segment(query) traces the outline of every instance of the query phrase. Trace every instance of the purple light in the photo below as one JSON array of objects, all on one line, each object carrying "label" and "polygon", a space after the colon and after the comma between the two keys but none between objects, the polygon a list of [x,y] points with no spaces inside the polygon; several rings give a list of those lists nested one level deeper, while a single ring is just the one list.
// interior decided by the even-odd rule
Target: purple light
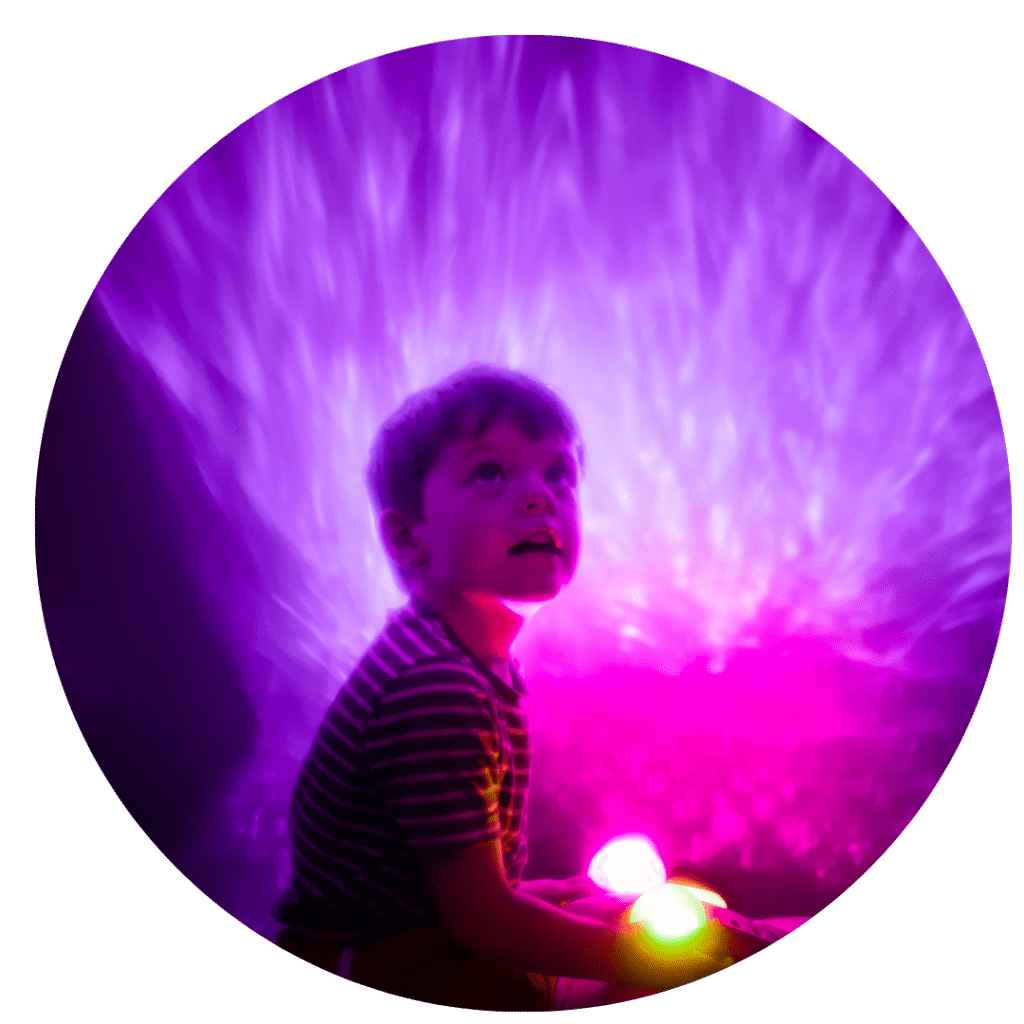
[{"label": "purple light", "polygon": [[[531,620],[517,650],[530,679],[536,767],[530,800],[532,872],[569,875],[611,836],[644,831],[674,871],[683,864],[751,917],[816,912],[870,866],[919,809],[958,744],[985,679],[1002,616],[1010,551],[1008,470],[998,414],[983,360],[959,304],[923,243],[875,186],[824,140],[768,102],[694,67],[625,47],[571,40],[464,40],[391,55],[326,78],[258,114],[185,171],[130,235],[100,282],[90,316],[107,323],[111,357],[138,419],[103,441],[113,461],[141,436],[158,467],[160,515],[180,520],[194,618],[214,631],[252,709],[254,744],[174,819],[175,862],[242,919],[260,927],[288,868],[283,818],[295,771],[327,702],[400,595],[383,558],[360,477],[374,429],[405,395],[473,359],[522,366],[559,388],[578,416],[587,445],[583,555],[576,581]],[[94,653],[92,582],[80,604],[50,600],[47,625],[69,695],[93,688],[112,731],[124,709],[101,690],[117,663]],[[162,549],[170,528],[154,513],[152,547]]]}]

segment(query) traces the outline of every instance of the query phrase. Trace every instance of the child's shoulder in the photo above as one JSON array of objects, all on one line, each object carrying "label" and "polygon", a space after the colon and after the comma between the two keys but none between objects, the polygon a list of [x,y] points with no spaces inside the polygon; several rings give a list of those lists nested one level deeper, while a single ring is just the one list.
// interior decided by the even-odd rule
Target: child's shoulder
[{"label": "child's shoulder", "polygon": [[342,691],[376,705],[383,697],[419,687],[478,688],[484,677],[472,658],[451,636],[444,623],[412,603],[389,613],[384,627],[361,657]]},{"label": "child's shoulder", "polygon": [[402,607],[388,612],[384,626],[367,653],[381,647],[380,653],[389,658],[398,667],[407,667],[435,658],[459,658],[464,653],[443,621],[422,603],[414,599]]}]

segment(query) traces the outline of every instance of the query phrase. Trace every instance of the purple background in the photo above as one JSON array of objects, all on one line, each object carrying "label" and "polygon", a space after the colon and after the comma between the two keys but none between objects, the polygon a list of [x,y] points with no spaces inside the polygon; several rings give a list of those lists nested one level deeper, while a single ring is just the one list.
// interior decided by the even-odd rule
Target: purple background
[{"label": "purple background", "polygon": [[559,388],[578,415],[588,447],[583,558],[575,584],[531,623],[518,649],[531,682],[537,768],[530,810],[531,875],[577,873],[610,835],[643,830],[655,840],[667,865],[700,873],[749,916],[815,913],[880,856],[928,795],[967,725],[991,661],[1005,596],[1011,539],[1008,470],[996,404],[977,344],[955,298],[921,241],[867,178],[805,125],[737,86],[674,60],[604,43],[531,39],[465,41],[422,48],[368,62],[312,85],[253,118],[195,163],[148,212],[112,262],[77,328],[55,389],[41,452],[37,515],[40,588],[55,660],[75,715],[110,782],[154,842],[213,899],[260,931],[288,870],[284,818],[293,776],[329,699],[399,596],[380,551],[360,476],[372,432],[404,395],[473,359],[523,366]]}]

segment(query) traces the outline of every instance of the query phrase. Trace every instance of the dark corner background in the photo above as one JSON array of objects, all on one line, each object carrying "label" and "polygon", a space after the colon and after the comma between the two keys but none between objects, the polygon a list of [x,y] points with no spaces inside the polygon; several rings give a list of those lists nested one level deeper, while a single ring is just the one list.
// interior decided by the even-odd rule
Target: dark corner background
[{"label": "dark corner background", "polygon": [[[258,719],[243,688],[240,672],[200,603],[191,576],[195,551],[189,543],[188,521],[199,511],[209,535],[206,542],[222,547],[222,555],[244,565],[245,555],[230,530],[217,531],[222,519],[194,470],[179,479],[173,494],[138,419],[131,393],[140,395],[149,416],[160,416],[167,404],[154,379],[146,377],[138,362],[117,358],[108,339],[111,328],[94,300],[89,301],[70,342],[55,385],[45,424],[36,486],[36,545],[39,591],[52,652],[71,709],[94,755],[119,799],[162,852],[213,899],[230,906],[229,883],[219,868],[210,844],[210,811],[223,800],[233,780],[252,754]],[[169,413],[164,415],[160,434],[180,472],[192,463],[185,437]],[[192,480],[190,488],[180,489],[180,479]]]}]

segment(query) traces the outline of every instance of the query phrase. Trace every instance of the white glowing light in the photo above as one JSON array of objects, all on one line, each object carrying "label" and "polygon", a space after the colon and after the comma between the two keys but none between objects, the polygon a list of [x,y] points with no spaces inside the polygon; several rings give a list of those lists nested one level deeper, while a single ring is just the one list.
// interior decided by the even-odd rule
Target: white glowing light
[{"label": "white glowing light", "polygon": [[612,839],[601,848],[592,860],[588,869],[588,877],[602,888],[623,895],[639,895],[665,883],[667,875],[666,870],[653,844],[647,837],[640,835],[624,835]]}]

